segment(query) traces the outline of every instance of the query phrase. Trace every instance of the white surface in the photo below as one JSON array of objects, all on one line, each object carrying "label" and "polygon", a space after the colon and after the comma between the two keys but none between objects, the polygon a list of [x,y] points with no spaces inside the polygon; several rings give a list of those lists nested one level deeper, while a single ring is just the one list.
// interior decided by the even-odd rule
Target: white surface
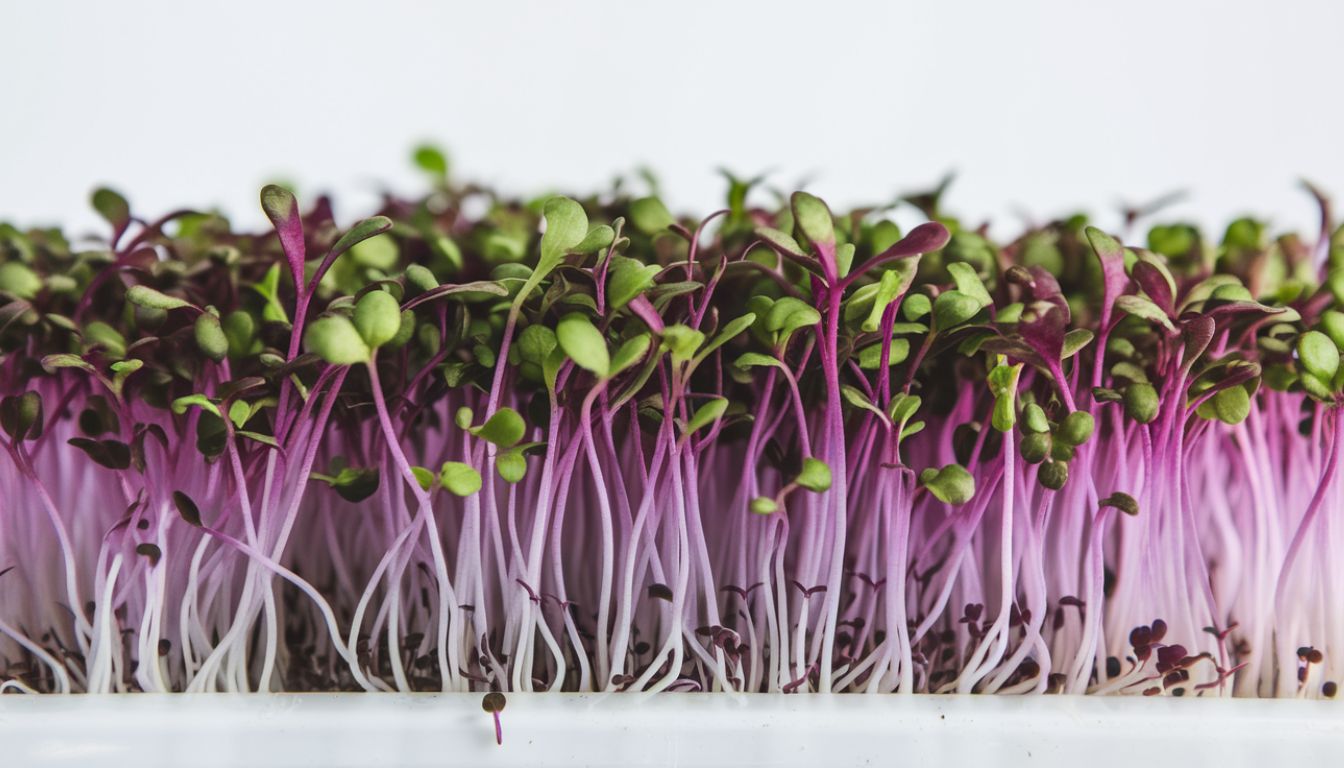
[{"label": "white surface", "polygon": [[748,696],[665,694],[641,701],[630,695],[510,694],[502,716],[503,746],[495,745],[492,718],[480,709],[480,694],[226,695],[135,695],[116,697],[0,696],[0,764],[18,766],[119,766],[154,767],[269,766],[647,766],[925,766],[931,768],[977,765],[1154,768],[1167,765],[1300,766],[1336,764],[1344,744],[1344,710],[1338,702],[1139,698],[915,696]]},{"label": "white surface", "polygon": [[256,189],[273,176],[340,192],[344,218],[365,213],[380,180],[411,190],[419,183],[406,158],[412,142],[431,137],[449,145],[465,175],[532,192],[555,183],[583,190],[643,162],[661,171],[673,205],[705,212],[721,200],[720,163],[746,174],[772,168],[783,187],[810,175],[814,190],[841,203],[881,201],[931,184],[949,167],[962,172],[950,202],[971,216],[991,215],[1011,228],[1015,208],[1043,217],[1087,205],[1112,224],[1115,202],[1146,200],[1177,188],[1191,189],[1193,201],[1174,211],[1218,224],[1245,210],[1267,213],[1279,224],[1312,228],[1315,211],[1294,184],[1302,174],[1344,197],[1344,100],[1339,98],[1344,3],[1323,0],[1085,3],[1068,0],[1021,2],[554,2],[191,2],[43,0],[0,4],[0,219],[90,224],[86,194],[98,182],[115,184],[147,213],[216,204],[249,223],[261,222]]}]

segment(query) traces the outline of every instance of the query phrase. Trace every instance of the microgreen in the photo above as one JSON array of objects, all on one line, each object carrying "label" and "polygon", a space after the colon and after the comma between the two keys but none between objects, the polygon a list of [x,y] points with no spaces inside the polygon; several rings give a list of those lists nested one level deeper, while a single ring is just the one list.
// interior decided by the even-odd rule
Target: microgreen
[{"label": "microgreen", "polygon": [[1076,215],[1001,241],[949,214],[945,187],[903,199],[930,219],[903,232],[880,206],[840,211],[807,191],[771,198],[761,179],[728,178],[726,209],[704,219],[672,214],[656,193],[512,199],[457,180],[444,153],[424,145],[411,158],[429,186],[422,198],[387,197],[376,216],[337,222],[328,200],[304,200],[273,184],[260,193],[270,229],[238,232],[219,216],[177,213],[157,223],[110,189],[93,193],[102,236],[75,249],[59,231],[0,225],[0,691],[475,690],[499,729],[504,690],[1188,693],[1192,695],[1335,696],[1344,636],[1333,612],[1344,576],[1338,544],[1344,435],[1344,237],[1316,189],[1323,229],[1303,238],[1247,217],[1214,234],[1175,220],[1118,239]]}]

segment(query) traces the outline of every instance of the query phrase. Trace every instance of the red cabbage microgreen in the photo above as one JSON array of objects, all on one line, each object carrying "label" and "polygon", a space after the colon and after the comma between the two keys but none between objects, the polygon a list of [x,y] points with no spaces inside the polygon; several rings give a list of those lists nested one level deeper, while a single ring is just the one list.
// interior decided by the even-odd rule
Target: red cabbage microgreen
[{"label": "red cabbage microgreen", "polygon": [[413,156],[433,184],[423,199],[387,198],[378,214],[342,231],[323,197],[306,212],[288,189],[269,185],[260,196],[273,232],[236,232],[221,216],[182,210],[150,223],[112,190],[95,191],[92,203],[109,227],[103,240],[72,242],[56,229],[0,229],[0,691],[476,690],[499,729],[504,690],[1080,693],[1334,697],[1344,637],[1340,598],[1344,365],[1344,238],[1319,190],[1322,230],[1305,239],[1241,218],[1217,241],[1184,222],[1160,223],[1126,243],[1076,217],[1045,223],[1004,244],[945,213],[945,187],[904,200],[931,220],[903,234],[880,207],[837,214],[806,191],[765,205],[764,180],[729,178],[727,208],[701,220],[674,215],[656,195],[511,200],[453,180],[443,153],[423,146]]}]

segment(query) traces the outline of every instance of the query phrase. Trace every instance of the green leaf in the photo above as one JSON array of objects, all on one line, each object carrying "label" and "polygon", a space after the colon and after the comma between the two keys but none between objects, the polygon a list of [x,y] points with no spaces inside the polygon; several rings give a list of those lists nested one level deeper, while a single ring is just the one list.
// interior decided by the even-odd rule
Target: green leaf
[{"label": "green leaf", "polygon": [[511,408],[501,407],[482,426],[471,429],[471,433],[499,447],[507,448],[512,446],[522,439],[526,431],[526,424],[518,412]]},{"label": "green leaf", "polygon": [[909,321],[915,321],[929,314],[933,308],[933,303],[927,295],[920,293],[916,293],[908,296],[903,300],[901,307],[901,314]]},{"label": "green leaf", "polygon": [[783,364],[775,358],[764,354],[752,352],[742,353],[732,364],[739,369],[746,370],[752,367],[766,366],[783,368]]},{"label": "green leaf", "polygon": [[695,357],[697,361],[705,359],[715,350],[719,348],[748,329],[756,321],[756,315],[750,312],[728,322],[710,342],[702,347]]},{"label": "green leaf", "polygon": [[691,434],[708,425],[719,420],[727,410],[729,403],[728,399],[719,397],[708,401],[697,409],[686,424],[685,434]]},{"label": "green leaf", "polygon": [[565,354],[579,366],[599,377],[604,379],[608,377],[610,369],[610,359],[605,340],[601,332],[581,313],[570,313],[560,320],[556,330],[558,344]]},{"label": "green leaf", "polygon": [[467,406],[462,406],[457,409],[455,413],[454,422],[457,427],[464,430],[470,430],[474,417],[474,413],[473,409]]},{"label": "green leaf", "polygon": [[655,277],[662,269],[656,265],[646,265],[637,260],[623,256],[612,256],[607,279],[607,301],[610,312],[620,310],[654,284]]},{"label": "green leaf", "polygon": [[[880,343],[867,346],[859,351],[859,360],[860,368],[866,370],[877,370],[881,364],[881,356],[883,347]],[[888,365],[893,366],[904,362],[908,357],[910,349],[910,344],[908,340],[901,338],[895,338],[891,340]]]},{"label": "green leaf", "polygon": [[796,191],[791,197],[791,206],[797,229],[811,242],[819,244],[835,244],[835,238],[833,217],[828,207],[820,198],[803,191]]},{"label": "green leaf", "polygon": [[91,199],[92,206],[99,215],[119,230],[127,226],[130,222],[131,217],[128,203],[122,195],[108,188],[98,188],[93,193]]},{"label": "green leaf", "polygon": [[415,313],[410,310],[401,310],[399,317],[398,329],[395,335],[384,346],[393,349],[399,349],[409,342],[416,331]]},{"label": "green leaf", "polygon": [[1021,316],[1026,306],[1021,302],[1013,302],[996,311],[995,318],[996,322],[1002,324],[1014,324],[1020,322]]},{"label": "green leaf", "polygon": [[778,505],[776,501],[770,497],[760,496],[752,499],[749,506],[751,512],[764,515],[773,513],[778,510]]},{"label": "green leaf", "polygon": [[856,246],[852,243],[844,243],[837,246],[836,251],[835,259],[837,267],[837,275],[842,278],[848,276],[851,268],[856,250]]},{"label": "green leaf", "polygon": [[1051,460],[1043,463],[1038,472],[1038,482],[1045,488],[1056,491],[1060,490],[1067,483],[1069,475],[1067,462],[1056,460]]},{"label": "green leaf", "polygon": [[513,349],[517,352],[516,360],[511,352],[510,358],[511,362],[516,362],[523,377],[532,381],[542,381],[545,361],[558,344],[554,331],[544,325],[530,325],[521,332]]},{"label": "green leaf", "polygon": [[775,249],[788,254],[797,259],[807,259],[802,247],[792,236],[784,232],[768,227],[760,227],[755,230],[756,236]]},{"label": "green leaf", "polygon": [[240,437],[263,444],[273,448],[279,449],[278,441],[274,437],[253,431],[240,430],[235,433]]},{"label": "green leaf", "polygon": [[436,180],[442,182],[448,177],[449,163],[445,154],[438,148],[432,145],[424,144],[415,149],[412,157],[414,164]]},{"label": "green leaf", "polygon": [[997,430],[1005,433],[1012,430],[1016,422],[1015,401],[1011,395],[1005,394],[995,398],[991,422],[992,426]]},{"label": "green leaf", "polygon": [[831,468],[822,460],[812,457],[806,457],[803,461],[801,470],[795,481],[799,486],[811,491],[820,493],[829,490],[832,484],[832,475]]},{"label": "green leaf", "polygon": [[230,405],[228,415],[230,420],[237,429],[242,429],[246,423],[251,418],[253,411],[247,402],[240,400],[236,400]]},{"label": "green leaf", "polygon": [[436,479],[435,475],[428,469],[420,466],[412,466],[410,469],[417,483],[424,491],[428,491],[432,489]]},{"label": "green leaf", "polygon": [[1318,323],[1318,328],[1338,347],[1344,348],[1344,313],[1334,310],[1327,310],[1321,314]]},{"label": "green leaf", "polygon": [[1160,405],[1158,393],[1152,385],[1146,382],[1136,382],[1126,387],[1123,393],[1123,405],[1126,415],[1143,424],[1150,424],[1156,419]]},{"label": "green leaf", "polygon": [[[1297,380],[1311,397],[1323,402],[1333,401],[1333,393],[1332,382],[1323,381],[1311,373],[1303,372]],[[1215,416],[1211,403],[1205,403],[1197,411],[1203,418],[1211,418]]]},{"label": "green leaf", "polygon": [[449,297],[454,297],[466,303],[473,303],[490,300],[494,297],[505,296],[510,292],[499,281],[476,281],[460,284],[443,284],[423,293],[414,299],[410,304],[417,306],[426,302]]},{"label": "green leaf", "polygon": [[882,316],[890,304],[907,289],[914,274],[914,269],[903,271],[898,267],[910,261],[906,260],[901,262],[897,262],[898,268],[883,270],[868,316],[861,325],[861,330],[867,333],[875,332],[879,329]]},{"label": "green leaf", "polygon": [[404,274],[406,288],[414,288],[414,291],[407,291],[408,295],[416,295],[433,289],[439,286],[438,280],[428,268],[418,264],[411,264],[406,267]]},{"label": "green leaf", "polygon": [[1094,417],[1087,411],[1073,411],[1068,414],[1061,423],[1056,435],[1059,440],[1071,446],[1078,446],[1088,441],[1094,432],[1095,426]]},{"label": "green leaf", "polygon": [[93,366],[85,361],[80,357],[76,355],[67,353],[59,353],[46,356],[42,358],[41,363],[44,369],[49,373],[53,373],[56,369],[63,368],[79,368],[91,372],[95,370]]},{"label": "green leaf", "polygon": [[763,322],[765,330],[776,333],[781,342],[785,340],[795,331],[801,328],[814,326],[820,322],[821,316],[817,310],[799,299],[792,297],[783,297],[774,303],[766,313]]},{"label": "green leaf", "polygon": [[199,314],[194,324],[193,333],[197,345],[206,356],[217,362],[221,361],[228,355],[230,348],[229,339],[225,332],[217,315],[208,311]]},{"label": "green leaf", "polygon": [[8,261],[0,264],[0,291],[5,291],[21,299],[31,300],[40,292],[43,286],[42,279],[30,268],[24,264],[16,261]]},{"label": "green leaf", "polygon": [[1050,428],[1049,422],[1043,409],[1037,403],[1028,403],[1023,410],[1023,422],[1025,431],[1033,433],[1045,433],[1049,432]]},{"label": "green leaf", "polygon": [[1020,444],[1020,452],[1024,460],[1030,464],[1038,464],[1051,454],[1054,441],[1048,432],[1030,432],[1022,440]]},{"label": "green leaf", "polygon": [[243,310],[234,310],[224,317],[222,324],[224,332],[228,340],[228,355],[232,357],[242,357],[247,355],[251,352],[255,335],[255,320],[249,313]]},{"label": "green leaf", "polygon": [[1094,338],[1092,331],[1082,328],[1077,328],[1067,332],[1064,337],[1062,348],[1062,359],[1066,359],[1073,356],[1079,351],[1087,346]]},{"label": "green leaf", "polygon": [[176,414],[180,415],[184,414],[189,407],[194,406],[199,407],[215,416],[222,418],[221,414],[214,402],[202,394],[193,394],[175,399],[171,404],[171,410]]},{"label": "green leaf", "polygon": [[359,335],[370,349],[375,349],[386,344],[398,335],[401,325],[401,311],[398,301],[390,294],[378,288],[364,294],[356,304],[353,316],[353,324]]},{"label": "green leaf", "polygon": [[88,348],[101,347],[108,356],[114,358],[123,358],[126,353],[126,343],[122,334],[108,324],[101,321],[91,321],[83,329],[83,337]]},{"label": "green leaf", "polygon": [[1219,391],[1208,401],[1216,418],[1226,424],[1235,425],[1245,420],[1249,414],[1250,406],[1249,394],[1243,386],[1230,386]]},{"label": "green leaf", "polygon": [[127,300],[138,306],[167,311],[175,309],[194,306],[189,302],[168,295],[144,285],[135,285],[128,289],[126,295]]},{"label": "green leaf", "polygon": [[519,482],[526,476],[527,464],[526,458],[521,451],[513,450],[499,454],[496,458],[496,469],[501,478],[512,485]]},{"label": "green leaf", "polygon": [[662,341],[662,346],[670,352],[673,362],[680,364],[691,360],[704,342],[705,338],[704,334],[681,324],[673,324],[665,327],[661,335]]},{"label": "green leaf", "polygon": [[559,370],[567,358],[563,350],[557,345],[547,356],[543,362],[542,367],[542,376],[548,390],[553,393],[556,388]]},{"label": "green leaf", "polygon": [[612,358],[610,369],[610,375],[615,376],[628,368],[643,359],[651,344],[651,335],[646,332],[632,337],[624,342],[616,351]]},{"label": "green leaf", "polygon": [[841,385],[841,391],[842,397],[853,406],[870,412],[877,416],[880,421],[885,424],[889,424],[888,418],[884,412],[870,401],[864,393],[851,385]]},{"label": "green leaf", "polygon": [[262,281],[253,285],[252,289],[266,300],[263,310],[262,319],[268,322],[288,322],[288,315],[279,297],[280,264],[276,263],[272,266],[263,277]]},{"label": "green leaf", "polygon": [[951,262],[946,265],[947,270],[952,277],[957,291],[979,302],[980,309],[992,305],[992,299],[973,266],[964,262]]},{"label": "green leaf", "polygon": [[380,271],[385,273],[394,269],[400,257],[400,250],[395,239],[390,234],[378,234],[374,231],[366,231],[363,226],[373,220],[367,220],[358,224],[343,236],[333,249],[342,248],[348,250],[349,257],[356,266]]},{"label": "green leaf", "polygon": [[1305,332],[1298,338],[1297,345],[1298,357],[1306,371],[1324,381],[1331,381],[1340,368],[1340,352],[1334,341],[1324,333],[1315,330]]},{"label": "green leaf", "polygon": [[1125,312],[1143,319],[1160,324],[1171,332],[1175,332],[1175,327],[1164,311],[1153,302],[1147,298],[1135,295],[1122,295],[1116,299],[1115,306]]},{"label": "green leaf", "polygon": [[482,486],[482,478],[477,470],[466,464],[454,461],[448,461],[443,464],[440,474],[440,481],[443,487],[459,497],[469,496],[479,491]]},{"label": "green leaf", "polygon": [[546,229],[541,239],[541,257],[532,279],[538,282],[560,262],[564,256],[583,241],[588,231],[587,217],[581,205],[567,197],[556,196],[547,200],[543,209],[543,216],[546,222]]},{"label": "green leaf", "polygon": [[921,482],[935,497],[947,504],[956,505],[964,504],[975,495],[975,482],[973,476],[965,469],[957,464],[948,464],[940,469],[926,468],[921,474]]},{"label": "green leaf", "polygon": [[1001,363],[990,369],[987,378],[987,383],[992,394],[998,397],[1006,395],[1015,396],[1021,365],[1008,365]]},{"label": "green leaf", "polygon": [[936,327],[940,330],[947,330],[955,327],[973,318],[983,308],[978,300],[957,290],[950,290],[942,293],[934,300],[933,309]]},{"label": "green leaf", "polygon": [[910,395],[898,392],[892,399],[888,409],[888,414],[892,422],[899,424],[906,422],[918,411],[922,404],[922,398],[916,395]]},{"label": "green leaf", "polygon": [[369,361],[372,353],[364,339],[351,321],[343,315],[329,315],[318,319],[311,324],[305,333],[304,339],[305,347],[330,364],[339,365],[352,365]]},{"label": "green leaf", "polygon": [[332,248],[333,253],[339,254],[356,247],[351,255],[358,264],[386,271],[390,269],[396,264],[400,251],[391,235],[381,236],[392,228],[392,222],[387,216],[375,216],[358,222],[343,235]]},{"label": "green leaf", "polygon": [[574,246],[573,252],[583,254],[591,253],[608,248],[615,241],[615,231],[610,225],[600,224],[591,227],[581,242]]},{"label": "green leaf", "polygon": [[630,207],[631,220],[637,229],[646,234],[651,235],[671,227],[675,222],[674,218],[659,198],[655,197],[645,197],[631,202]]}]

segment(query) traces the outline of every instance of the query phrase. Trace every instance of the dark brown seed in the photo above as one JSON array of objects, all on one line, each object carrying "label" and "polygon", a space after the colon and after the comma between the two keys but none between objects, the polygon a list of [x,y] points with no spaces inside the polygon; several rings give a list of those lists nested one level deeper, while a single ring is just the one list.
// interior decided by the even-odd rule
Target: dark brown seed
[{"label": "dark brown seed", "polygon": [[506,703],[506,699],[503,693],[496,691],[492,691],[484,695],[482,702],[482,706],[483,710],[489,713],[497,713],[502,711],[505,707]]},{"label": "dark brown seed", "polygon": [[148,558],[151,566],[156,566],[162,555],[160,548],[154,544],[145,542],[138,545],[135,550],[137,554]]},{"label": "dark brown seed", "polygon": [[1154,643],[1159,642],[1164,638],[1167,631],[1167,626],[1166,622],[1160,619],[1155,619],[1151,626],[1149,643]]}]

